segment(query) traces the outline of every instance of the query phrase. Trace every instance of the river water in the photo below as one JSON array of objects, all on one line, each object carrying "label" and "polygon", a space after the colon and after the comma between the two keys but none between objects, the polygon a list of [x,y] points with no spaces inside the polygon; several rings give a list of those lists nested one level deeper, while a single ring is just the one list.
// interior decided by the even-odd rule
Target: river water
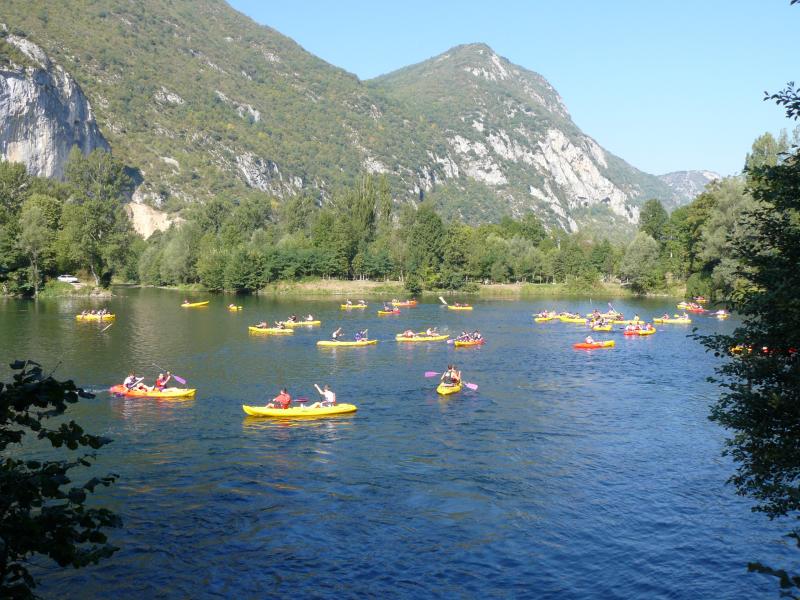
[{"label": "river water", "polygon": [[[534,324],[531,313],[542,307],[589,311],[588,300],[477,302],[474,312],[454,312],[432,302],[391,317],[376,317],[377,302],[366,311],[340,311],[338,302],[212,297],[209,308],[182,310],[177,292],[120,288],[109,301],[0,301],[0,359],[33,358],[98,394],[69,411],[86,429],[115,439],[100,452],[98,470],[118,472],[120,481],[98,495],[125,520],[110,536],[122,550],[96,567],[43,573],[41,591],[45,596],[139,598],[385,597],[680,598],[747,598],[776,596],[774,579],[746,573],[747,561],[785,563],[790,555],[779,537],[789,528],[753,513],[725,482],[734,467],[720,454],[725,433],[706,419],[717,389],[706,381],[717,360],[688,337],[689,326],[663,325],[655,336],[631,339],[618,332],[594,335],[618,340],[614,350],[574,351],[570,345],[586,336],[580,324]],[[314,383],[329,383],[341,401],[359,405],[355,416],[289,422],[245,417],[241,404],[263,404],[285,385],[293,396],[312,396]],[[192,401],[166,401],[110,397],[104,390],[135,369],[151,378],[158,372],[153,363],[172,370],[199,390]],[[488,340],[483,348],[456,349],[446,344],[397,344],[394,334],[431,325],[450,332],[479,328]],[[324,324],[284,337],[249,336],[246,325],[291,314],[312,312]],[[453,361],[479,389],[440,399],[424,371],[440,371]],[[365,348],[318,349],[314,343],[339,325],[349,334],[366,327],[379,345]],[[614,302],[616,309],[649,317],[675,310],[670,301]],[[111,328],[74,321],[75,312],[104,304],[118,315]],[[730,330],[736,323],[697,317],[694,324],[703,332]],[[236,314],[224,308],[232,299],[245,307]]]}]

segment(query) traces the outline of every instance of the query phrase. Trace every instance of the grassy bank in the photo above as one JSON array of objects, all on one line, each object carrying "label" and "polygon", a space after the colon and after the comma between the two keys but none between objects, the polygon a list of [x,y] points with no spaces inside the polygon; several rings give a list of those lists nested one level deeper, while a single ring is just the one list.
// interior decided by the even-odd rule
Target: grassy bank
[{"label": "grassy bank", "polygon": [[62,282],[55,280],[49,280],[39,292],[39,298],[43,299],[67,297],[91,297],[104,298],[114,296],[110,290],[88,285],[83,285],[77,288],[71,284]]},{"label": "grassy bank", "polygon": [[[327,279],[309,279],[300,281],[288,281],[271,283],[257,292],[258,295],[269,296],[308,298],[322,298],[335,297],[355,299],[361,298],[384,299],[397,298],[402,300],[411,296],[400,281],[382,281]],[[480,284],[477,292],[455,291],[424,291],[420,296],[427,297],[475,297],[483,299],[548,298],[572,297],[601,298],[621,298],[636,297],[629,288],[615,283],[598,283],[589,287],[582,287],[571,284],[553,284],[509,283],[507,284]],[[160,288],[188,292],[208,292],[199,284],[177,286]],[[661,294],[649,294],[649,296],[684,297],[684,287],[676,287]]]},{"label": "grassy bank", "polygon": [[259,291],[259,295],[317,297],[326,297],[335,296],[356,298],[381,296],[382,297],[404,297],[409,295],[402,283],[395,281],[385,282],[362,280],[314,279],[301,281],[277,282],[269,285]]}]

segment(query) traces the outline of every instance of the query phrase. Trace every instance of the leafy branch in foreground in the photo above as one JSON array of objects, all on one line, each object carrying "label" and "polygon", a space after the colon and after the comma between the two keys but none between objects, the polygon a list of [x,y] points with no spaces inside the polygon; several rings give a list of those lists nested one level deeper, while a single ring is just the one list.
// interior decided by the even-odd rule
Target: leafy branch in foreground
[{"label": "leafy branch in foreground", "polygon": [[[709,417],[734,433],[726,442],[727,452],[737,464],[737,471],[730,479],[739,494],[756,500],[754,511],[765,513],[770,519],[785,517],[800,519],[800,361],[800,303],[797,292],[800,284],[800,148],[780,163],[753,168],[748,173],[750,192],[757,205],[744,214],[728,241],[732,256],[738,263],[737,274],[744,283],[732,297],[734,309],[742,315],[742,324],[730,335],[697,336],[705,346],[728,360],[716,370],[723,390]],[[800,589],[800,576],[757,563],[750,563],[749,570],[778,577],[784,594],[796,596]],[[776,101],[787,108],[787,116],[800,119],[800,90],[793,90],[791,84]],[[797,530],[786,536],[800,541]]]},{"label": "leafy branch in foreground", "polygon": [[47,440],[53,448],[97,450],[112,440],[86,433],[75,421],[61,422],[53,429],[43,425],[47,419],[63,415],[69,405],[93,396],[76,387],[72,381],[61,382],[44,375],[40,365],[31,361],[16,361],[9,366],[16,372],[10,384],[0,383],[0,536],[0,598],[34,598],[35,579],[29,570],[29,562],[36,555],[48,556],[62,567],[71,566],[78,568],[111,556],[118,548],[108,543],[103,528],[121,526],[119,517],[106,508],[89,508],[85,506],[88,496],[99,486],[109,486],[118,476],[113,474],[92,478],[81,485],[74,485],[68,473],[77,467],[89,467],[94,456],[93,451],[69,460],[27,459],[23,457],[25,436],[29,434],[40,440]]}]

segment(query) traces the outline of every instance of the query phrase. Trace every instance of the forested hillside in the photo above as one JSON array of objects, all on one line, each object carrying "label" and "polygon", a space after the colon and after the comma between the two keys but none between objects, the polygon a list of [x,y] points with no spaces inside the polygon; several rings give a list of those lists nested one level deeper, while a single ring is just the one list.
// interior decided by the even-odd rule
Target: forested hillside
[{"label": "forested hillside", "polygon": [[[29,76],[38,64],[29,55],[38,44],[51,62],[74,77],[90,101],[99,129],[138,186],[134,199],[175,211],[224,193],[233,199],[267,193],[275,206],[291,196],[308,195],[318,204],[329,201],[335,189],[354,185],[364,174],[385,175],[395,203],[416,202],[429,196],[445,215],[473,222],[493,222],[533,210],[547,226],[575,230],[583,226],[617,235],[634,227],[642,201],[657,196],[669,206],[674,195],[666,185],[607,152],[574,125],[557,94],[541,76],[513,65],[483,45],[463,46],[437,58],[369,83],[317,58],[275,30],[258,25],[220,0],[144,0],[133,3],[116,0],[73,0],[50,3],[9,0],[0,4],[0,21],[6,27],[0,53],[9,77]],[[438,95],[439,86],[445,86],[449,94]]]}]

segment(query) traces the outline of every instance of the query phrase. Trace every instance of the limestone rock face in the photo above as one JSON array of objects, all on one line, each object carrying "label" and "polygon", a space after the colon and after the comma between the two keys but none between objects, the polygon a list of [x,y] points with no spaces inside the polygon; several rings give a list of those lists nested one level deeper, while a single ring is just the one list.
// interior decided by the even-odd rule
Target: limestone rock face
[{"label": "limestone rock face", "polygon": [[22,67],[14,65],[10,68],[0,69],[0,157],[7,161],[23,163],[30,174],[46,177],[63,178],[65,165],[70,151],[76,145],[85,155],[97,148],[109,150],[109,145],[97,127],[89,102],[78,84],[63,68],[53,63],[39,47],[28,40],[14,35],[9,35],[4,39],[23,53],[35,66]]},{"label": "limestone rock face", "polygon": [[712,171],[702,170],[693,170],[689,171],[678,171],[660,175],[659,178],[672,188],[676,194],[680,197],[683,202],[689,202],[704,190],[706,185],[711,182],[722,178],[720,174]]}]

